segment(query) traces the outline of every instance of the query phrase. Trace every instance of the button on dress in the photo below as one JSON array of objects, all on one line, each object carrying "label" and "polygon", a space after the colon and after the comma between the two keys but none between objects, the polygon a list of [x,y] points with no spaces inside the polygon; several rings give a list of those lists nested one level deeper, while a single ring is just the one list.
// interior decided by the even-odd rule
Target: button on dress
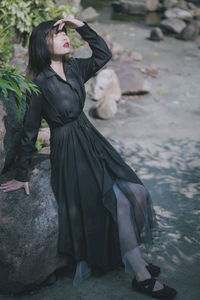
[{"label": "button on dress", "polygon": [[58,204],[59,232],[58,243],[58,253],[67,255],[77,263],[76,273],[72,284],[76,285],[91,274],[91,270],[99,269],[106,272],[125,265],[128,269],[125,259],[120,250],[120,246],[117,211],[117,203],[118,195],[122,192],[127,196],[131,204],[132,215],[128,216],[131,220],[135,235],[137,239],[134,243],[131,236],[125,242],[124,249],[131,249],[143,242],[148,250],[152,243],[152,230],[157,227],[157,221],[149,192],[145,198],[146,206],[141,208],[144,221],[143,231],[140,230],[141,215],[136,213],[137,198],[135,192],[129,188],[133,182],[137,188],[144,185],[135,172],[122,158],[116,150],[89,120],[83,110],[86,94],[84,84],[90,78],[109,61],[112,55],[106,43],[85,21],[83,26],[76,29],[83,39],[89,43],[92,53],[91,58],[68,58],[63,64],[66,80],[62,79],[50,66],[46,66],[37,76],[34,81],[40,90],[41,94],[32,93],[23,121],[23,129],[18,162],[14,179],[25,182],[31,180],[30,165],[33,154],[38,151],[35,145],[43,117],[48,124],[50,129],[51,186]]}]

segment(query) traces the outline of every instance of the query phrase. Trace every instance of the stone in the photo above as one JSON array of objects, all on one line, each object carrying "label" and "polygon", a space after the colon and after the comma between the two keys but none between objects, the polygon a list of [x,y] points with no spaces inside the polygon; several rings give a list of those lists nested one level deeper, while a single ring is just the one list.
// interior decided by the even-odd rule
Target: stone
[{"label": "stone", "polygon": [[25,101],[23,101],[22,106],[21,117],[18,121],[17,114],[17,106],[14,97],[10,96],[7,102],[1,95],[0,100],[0,155],[0,174],[2,174],[8,170],[14,165],[16,156],[18,149],[19,142],[21,138],[23,126],[23,119],[26,107],[25,105]]},{"label": "stone", "polygon": [[49,145],[50,133],[49,125],[48,127],[40,128],[38,135],[38,138],[37,139],[42,141],[45,146],[48,145]]},{"label": "stone", "polygon": [[192,16],[196,19],[200,19],[200,8],[195,8],[197,9],[192,9],[191,12]]},{"label": "stone", "polygon": [[80,9],[80,6],[81,0],[57,0],[53,1],[58,5],[65,4],[70,4],[79,9]]},{"label": "stone", "polygon": [[130,54],[130,55],[134,61],[142,61],[143,59],[143,57],[141,53],[135,51]]},{"label": "stone", "polygon": [[4,138],[6,134],[6,130],[4,120],[4,116],[8,115],[7,114],[6,112],[2,101],[0,101],[0,170],[2,171],[4,166],[5,160],[5,154],[6,152],[4,148]]},{"label": "stone", "polygon": [[117,113],[117,106],[116,101],[115,101],[111,99],[107,98],[98,102],[97,106],[94,108],[93,109],[93,115],[98,118],[103,119],[109,119],[113,118],[116,113]]},{"label": "stone", "polygon": [[182,20],[175,18],[169,18],[171,19],[166,19],[161,21],[161,23],[162,27],[166,28],[168,31],[172,32],[179,33],[186,27],[186,23]]},{"label": "stone", "polygon": [[111,99],[117,102],[120,100],[121,95],[121,91],[118,78],[116,74],[113,69],[109,68],[106,68],[100,71],[99,71],[92,84],[92,99],[98,101],[98,100],[107,99]]},{"label": "stone", "polygon": [[[50,182],[51,169],[49,155],[41,154],[35,154],[31,164],[31,177],[29,183],[30,195],[26,195],[23,189],[5,193],[0,190],[0,210],[1,214],[0,231],[0,242],[1,246],[0,251],[0,291],[7,294],[15,294],[30,290],[38,286],[47,280],[48,283],[50,276],[55,270],[68,264],[65,257],[57,252],[57,243],[59,231],[58,224],[58,205],[53,193]],[[0,176],[0,184],[7,181],[16,174],[12,170]],[[53,284],[53,279],[49,281]]]},{"label": "stone", "polygon": [[113,55],[120,54],[122,54],[124,52],[125,48],[123,45],[114,41],[112,41],[111,47],[111,51]]},{"label": "stone", "polygon": [[158,27],[156,27],[152,29],[150,35],[150,39],[154,41],[159,41],[163,40],[163,34],[162,30]]},{"label": "stone", "polygon": [[111,3],[114,10],[114,11],[119,12],[131,14],[145,14],[150,11],[157,11],[160,6],[159,1],[157,0],[116,0]]},{"label": "stone", "polygon": [[192,19],[193,16],[192,15],[190,12],[176,7],[168,9],[164,12],[164,16],[167,18],[173,18],[185,20],[189,20]]},{"label": "stone", "polygon": [[163,5],[165,9],[171,8],[175,6],[178,2],[178,0],[164,0],[164,1]]},{"label": "stone", "polygon": [[138,95],[142,94],[149,93],[151,89],[151,85],[150,83],[138,69],[134,68],[134,64],[126,62],[119,60],[117,61],[109,61],[107,66],[113,68],[117,75],[118,76],[122,95]]},{"label": "stone", "polygon": [[200,29],[199,31],[199,24],[191,23],[192,24],[188,24],[180,33],[177,37],[178,38],[184,40],[189,40],[193,41],[198,37]]},{"label": "stone", "polygon": [[188,2],[187,5],[189,9],[196,9],[198,7],[196,5],[190,2]]},{"label": "stone", "polygon": [[120,101],[121,95],[121,91],[118,78],[114,71],[110,68],[106,68],[98,72],[98,73],[93,82],[92,85],[91,92],[92,90],[92,99],[98,101],[96,107],[93,107],[93,115],[96,117],[103,119],[109,119],[113,118],[117,111],[117,105],[116,103]]},{"label": "stone", "polygon": [[15,67],[18,63],[20,67],[20,73],[25,75],[26,67],[28,64],[28,50],[21,45],[16,43],[14,44],[13,45],[12,54],[12,58],[10,59],[9,64],[11,67]]},{"label": "stone", "polygon": [[188,8],[187,2],[183,0],[179,0],[177,4],[176,3],[175,7],[185,10],[189,9]]},{"label": "stone", "polygon": [[99,14],[94,8],[90,6],[91,7],[89,7],[85,9],[81,12],[81,15],[84,21],[85,20],[87,22],[92,22],[96,20],[98,18]]}]

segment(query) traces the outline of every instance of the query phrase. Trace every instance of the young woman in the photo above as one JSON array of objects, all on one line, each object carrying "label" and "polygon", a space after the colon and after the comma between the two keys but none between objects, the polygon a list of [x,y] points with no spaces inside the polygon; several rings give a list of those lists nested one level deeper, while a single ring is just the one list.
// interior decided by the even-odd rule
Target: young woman
[{"label": "young woman", "polygon": [[[125,271],[135,275],[132,281],[132,289],[159,298],[171,299],[175,297],[177,291],[159,282],[155,277],[160,272],[160,268],[144,260],[140,251],[139,244],[144,243],[147,253],[152,245],[152,230],[157,228],[157,222],[150,194],[136,174],[107,140],[94,126],[89,120],[83,111],[85,100],[85,92],[84,83],[88,80],[109,61],[112,55],[105,42],[87,23],[74,19],[67,18],[56,21],[48,21],[40,23],[32,32],[29,45],[29,62],[27,70],[27,77],[33,80],[40,90],[40,94],[33,93],[24,117],[23,130],[19,158],[14,179],[1,185],[2,192],[6,192],[24,188],[29,195],[30,165],[33,154],[37,151],[35,145],[42,118],[46,120],[50,128],[50,145],[51,183],[58,205],[59,227],[58,252],[64,254],[77,264],[73,285],[75,286],[94,272],[98,270],[105,272],[118,267],[125,267]],[[66,33],[66,27],[75,29],[89,45],[92,51],[92,56],[88,58],[69,58],[70,48],[70,40]]]}]

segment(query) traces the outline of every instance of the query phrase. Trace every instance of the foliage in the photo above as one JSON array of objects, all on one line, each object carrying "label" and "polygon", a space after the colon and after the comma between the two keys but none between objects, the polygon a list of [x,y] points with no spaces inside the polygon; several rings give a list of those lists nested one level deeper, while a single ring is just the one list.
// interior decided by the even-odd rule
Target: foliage
[{"label": "foliage", "polygon": [[23,76],[19,74],[19,66],[18,66],[14,68],[12,67],[0,68],[0,91],[2,94],[4,99],[7,101],[9,100],[9,96],[12,95],[16,101],[17,109],[18,120],[20,119],[21,113],[21,105],[23,101],[23,95],[25,95],[25,93],[24,88],[26,91],[26,97],[30,97],[31,92],[35,92],[36,94],[40,93],[40,92],[35,84],[31,81],[27,82]]},{"label": "foliage", "polygon": [[[69,16],[74,17],[77,12],[77,8],[72,5],[68,4],[62,5],[57,6],[52,0],[18,0],[13,1],[11,0],[1,0],[0,15],[0,51],[1,61],[6,62],[10,59],[11,39],[14,33],[20,40],[23,46],[27,47],[28,45],[30,34],[32,31],[40,22],[52,19],[55,20]],[[73,50],[73,44],[75,48],[81,43],[76,39],[74,39],[74,32],[70,31],[69,35],[72,45],[72,52]]]},{"label": "foliage", "polygon": [[[12,39],[15,34],[19,38],[23,46],[27,47],[29,42],[30,34],[32,31],[40,22],[53,19],[55,20],[69,16],[74,17],[77,12],[77,8],[69,4],[57,6],[52,0],[14,0],[16,1],[8,0],[1,0],[0,15],[0,94],[2,94],[5,100],[8,101],[10,94],[14,96],[17,106],[18,120],[21,115],[21,106],[23,99],[23,95],[26,94],[26,97],[30,97],[31,92],[39,92],[36,85],[32,82],[28,82],[21,74],[20,76],[19,65],[13,68],[8,65],[9,60],[12,55]],[[74,47],[80,46],[81,42],[73,36],[76,34],[72,31],[68,30],[68,35],[71,42],[71,50],[73,53]],[[44,119],[43,123],[44,127],[46,122]]]},{"label": "foliage", "polygon": [[43,147],[43,141],[41,140],[37,140],[35,145],[38,151],[39,152]]}]

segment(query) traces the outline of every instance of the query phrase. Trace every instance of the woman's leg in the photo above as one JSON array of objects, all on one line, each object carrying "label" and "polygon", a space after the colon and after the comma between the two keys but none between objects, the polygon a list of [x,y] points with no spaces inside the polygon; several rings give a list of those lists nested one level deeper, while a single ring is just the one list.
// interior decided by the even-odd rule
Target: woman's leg
[{"label": "woman's leg", "polygon": [[[150,273],[148,271],[145,266],[147,264],[143,258],[137,241],[134,224],[131,219],[133,217],[131,213],[131,205],[128,199],[129,194],[132,193],[132,199],[135,198],[134,203],[134,215],[136,220],[135,224],[137,224],[139,234],[141,233],[145,223],[145,212],[147,209],[147,202],[146,204],[148,194],[144,186],[139,184],[131,183],[127,182],[129,186],[127,186],[125,181],[123,186],[128,187],[126,190],[126,195],[115,183],[114,188],[117,200],[117,213],[119,233],[120,246],[122,257],[125,267],[125,272],[135,273],[137,281],[142,281],[151,277]],[[161,289],[163,285],[157,281],[156,281],[153,291]]]}]

